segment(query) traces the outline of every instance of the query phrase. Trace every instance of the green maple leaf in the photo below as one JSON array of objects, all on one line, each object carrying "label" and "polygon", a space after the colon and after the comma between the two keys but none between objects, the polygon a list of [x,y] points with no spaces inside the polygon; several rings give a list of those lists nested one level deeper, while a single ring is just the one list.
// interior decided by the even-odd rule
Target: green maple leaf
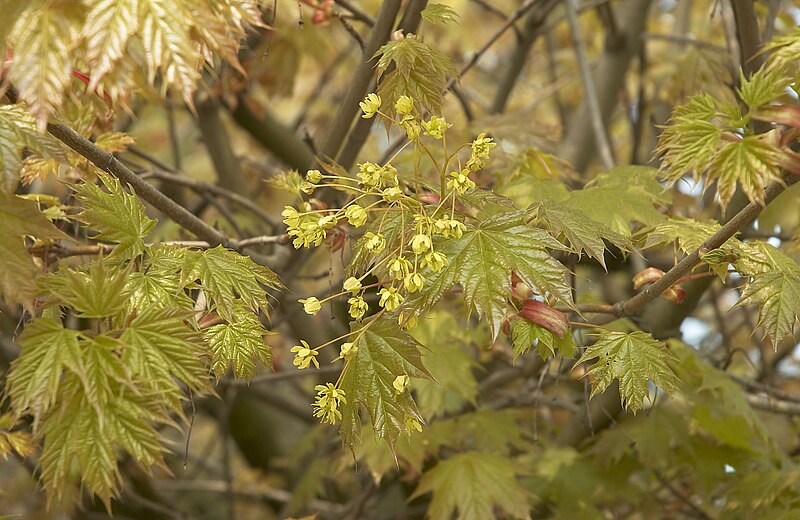
[{"label": "green maple leaf", "polygon": [[736,264],[737,271],[750,278],[736,306],[754,303],[760,306],[758,324],[765,332],[775,347],[788,336],[793,334],[800,310],[800,266],[780,250],[765,242],[755,241],[743,244],[741,257]]},{"label": "green maple leaf", "polygon": [[[382,100],[385,113],[392,116],[395,112],[395,103],[400,96],[408,95],[424,109],[439,115],[448,74],[455,74],[455,69],[450,59],[440,51],[416,38],[408,37],[387,43],[378,50],[374,57],[379,58],[376,67],[379,74],[384,74],[377,91]],[[388,71],[391,64],[395,66],[394,70]]]},{"label": "green maple leaf", "polygon": [[25,105],[21,104],[0,105],[0,193],[12,194],[17,187],[20,171],[23,165],[23,150],[28,149],[44,157],[64,159],[65,155],[62,145],[49,134],[44,134],[38,131],[35,118],[30,113]]},{"label": "green maple leaf", "polygon": [[427,268],[422,273],[426,280],[425,289],[408,298],[407,307],[417,313],[431,308],[447,290],[457,283],[463,287],[467,305],[481,316],[485,314],[494,338],[497,334],[507,313],[507,301],[511,291],[510,274],[513,270],[523,281],[543,295],[548,293],[568,305],[572,304],[571,291],[566,279],[567,269],[551,256],[546,248],[563,249],[562,245],[543,230],[525,224],[521,212],[508,212],[491,217],[474,226],[468,225],[461,238],[455,239],[438,238],[434,242],[434,250],[447,255],[449,265],[436,274]]},{"label": "green maple leaf", "polygon": [[648,395],[648,381],[651,381],[669,394],[675,389],[676,377],[668,363],[672,356],[663,344],[653,339],[649,334],[639,331],[629,333],[617,332],[604,332],[595,343],[588,347],[575,365],[594,359],[598,359],[586,374],[592,376],[592,396],[602,393],[617,378],[620,383],[620,394],[623,405],[635,411],[641,408]]},{"label": "green maple leaf", "polygon": [[220,246],[204,251],[186,251],[181,276],[183,287],[199,278],[201,288],[205,291],[218,312],[228,321],[233,321],[238,302],[244,303],[251,311],[256,312],[260,310],[269,316],[266,288],[275,289],[282,287],[277,275],[268,268],[255,263],[249,258]]},{"label": "green maple leaf", "polygon": [[142,398],[125,385],[117,383],[108,388],[107,398],[101,409],[94,404],[94,399],[76,378],[72,377],[66,380],[60,392],[58,410],[48,416],[43,427],[44,443],[40,460],[42,481],[48,493],[48,500],[60,501],[62,495],[74,467],[78,469],[82,485],[101,499],[109,511],[111,499],[116,496],[122,480],[117,461],[117,445],[121,446],[144,466],[163,465],[162,453],[164,449],[158,442],[159,435],[153,425],[155,421],[166,422],[167,418],[159,409],[144,405]]},{"label": "green maple leaf", "polygon": [[656,179],[656,170],[650,167],[638,166],[625,166],[610,169],[600,174],[582,189],[571,191],[563,203],[569,207],[579,211],[592,220],[604,224],[612,231],[626,237],[631,235],[631,223],[636,222],[650,225],[661,221],[664,217],[654,206],[663,206],[669,203],[671,199],[668,191],[664,189]]},{"label": "green maple leaf", "polygon": [[8,376],[8,391],[14,410],[19,414],[30,413],[37,418],[42,417],[55,402],[63,372],[68,369],[85,381],[86,375],[80,341],[81,333],[75,330],[65,329],[60,321],[48,318],[36,318],[27,326],[18,341],[21,350],[20,354],[11,364],[11,369]]},{"label": "green maple leaf", "polygon": [[755,302],[760,305],[758,325],[763,328],[775,348],[786,337],[793,334],[794,328],[799,318],[800,306],[800,268],[792,271],[783,271],[779,270],[762,273],[753,277],[745,288],[737,305]]},{"label": "green maple leaf", "polygon": [[767,184],[780,180],[779,152],[776,147],[760,135],[749,135],[735,141],[725,143],[720,149],[710,171],[718,172],[718,194],[724,207],[732,197],[738,183],[751,201],[764,202],[764,190]]},{"label": "green maple leaf", "polygon": [[606,249],[604,239],[624,251],[629,250],[632,246],[630,239],[625,235],[615,232],[602,223],[589,218],[581,211],[556,201],[548,200],[533,205],[529,210],[532,223],[537,223],[546,229],[558,240],[563,235],[572,246],[574,252],[580,256],[584,251],[589,257],[594,258],[606,269],[604,255]]},{"label": "green maple leaf", "polygon": [[163,309],[156,307],[151,307],[140,312],[124,330],[119,339],[125,345],[122,355],[123,362],[129,369],[133,378],[143,384],[162,391],[179,388],[174,384],[173,376],[192,389],[198,391],[207,387],[207,371],[202,359],[208,353],[199,332],[190,325],[193,312],[179,309]]},{"label": "green maple leaf", "polygon": [[425,473],[420,480],[419,485],[410,498],[412,499],[429,492],[434,492],[428,511],[430,518],[450,519],[457,510],[456,518],[460,520],[490,520],[496,518],[495,506],[512,517],[525,519],[529,517],[526,493],[515,478],[516,469],[512,460],[506,457],[492,453],[476,452],[466,452],[439,462],[435,467]]},{"label": "green maple leaf", "polygon": [[780,68],[774,67],[763,67],[747,78],[741,70],[740,82],[741,86],[737,88],[740,99],[752,110],[768,103],[786,94],[786,88],[790,86],[791,81]]},{"label": "green maple leaf", "polygon": [[426,8],[422,10],[421,15],[424,20],[431,23],[445,25],[450,23],[454,23],[458,21],[459,16],[450,6],[442,4],[435,3],[433,4],[428,4]]},{"label": "green maple leaf", "polygon": [[5,237],[0,243],[0,296],[10,302],[28,305],[38,293],[35,277],[37,268],[25,247],[24,236],[32,236],[44,240],[70,239],[60,231],[40,212],[36,203],[0,191],[0,221],[3,225]]},{"label": "green maple leaf", "polygon": [[17,425],[18,421],[14,415],[7,413],[0,415],[0,456],[4,461],[8,460],[9,454],[15,453],[22,457],[27,457],[33,454],[35,445],[29,433],[23,430],[11,431]]},{"label": "green maple leaf", "polygon": [[156,221],[147,217],[144,206],[134,194],[127,193],[117,179],[104,174],[98,174],[99,179],[108,190],[108,193],[95,184],[84,183],[75,187],[76,193],[84,208],[83,212],[78,216],[80,220],[99,232],[94,238],[119,244],[111,254],[115,257],[130,258],[140,255],[144,249],[144,240],[154,229]]},{"label": "green maple leaf", "polygon": [[414,378],[431,378],[422,361],[420,351],[421,347],[413,337],[399,328],[393,318],[378,318],[359,331],[360,324],[354,322],[351,326],[354,346],[357,350],[347,362],[340,378],[340,388],[346,393],[347,403],[342,410],[341,432],[345,444],[352,449],[360,444],[361,419],[359,411],[362,406],[367,412],[376,435],[385,440],[393,450],[401,431],[408,431],[408,421],[424,422],[409,391],[398,393],[393,384],[398,376],[408,376]]},{"label": "green maple leaf", "polygon": [[234,307],[231,322],[211,326],[204,330],[203,335],[212,352],[212,369],[219,379],[228,369],[232,364],[234,375],[239,378],[248,379],[254,374],[257,360],[269,366],[271,362],[271,350],[264,340],[264,336],[268,333],[264,328],[257,316],[240,304]]},{"label": "green maple leaf", "polygon": [[67,268],[43,278],[42,285],[49,293],[52,299],[75,309],[77,316],[89,318],[99,318],[118,315],[127,306],[129,293],[127,289],[129,268],[119,269],[109,265],[103,259],[92,262],[82,270],[76,270]]},{"label": "green maple leaf", "polygon": [[513,321],[512,330],[512,340],[514,352],[514,360],[528,352],[536,341],[536,350],[542,358],[544,360],[551,358],[557,353],[565,358],[571,358],[574,354],[576,346],[571,332],[567,332],[562,339],[550,331],[526,319],[519,318]]},{"label": "green maple leaf", "polygon": [[432,312],[426,319],[422,319],[412,332],[413,336],[429,350],[423,358],[423,363],[434,380],[420,379],[415,381],[414,386],[420,410],[427,419],[447,411],[454,411],[460,408],[465,401],[475,404],[478,385],[472,371],[477,365],[474,359],[462,346],[469,344],[470,339],[464,328],[452,313],[444,312]]}]

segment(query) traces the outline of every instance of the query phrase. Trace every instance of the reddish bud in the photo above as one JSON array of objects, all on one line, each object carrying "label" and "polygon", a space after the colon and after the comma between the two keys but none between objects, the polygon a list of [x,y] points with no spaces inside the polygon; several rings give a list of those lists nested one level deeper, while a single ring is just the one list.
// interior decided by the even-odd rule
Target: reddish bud
[{"label": "reddish bud", "polygon": [[511,271],[511,284],[512,288],[522,281],[517,274],[513,271]]},{"label": "reddish bud", "polygon": [[658,280],[663,277],[665,273],[661,270],[657,268],[652,267],[648,267],[638,273],[633,277],[634,289],[638,289],[645,285],[652,283]]},{"label": "reddish bud", "polygon": [[800,129],[800,107],[792,105],[769,105],[761,107],[754,111],[753,118],[762,121],[780,124],[794,128]]},{"label": "reddish bud", "polygon": [[523,309],[519,312],[519,316],[541,326],[561,338],[569,331],[570,327],[569,322],[565,314],[542,302],[537,300],[527,299],[523,305]]},{"label": "reddish bud", "polygon": [[508,318],[504,318],[504,319],[501,325],[501,331],[504,335],[509,336],[511,335],[511,322]]},{"label": "reddish bud", "polygon": [[435,192],[427,191],[422,191],[418,197],[419,201],[426,204],[438,204],[441,200],[441,196]]},{"label": "reddish bud", "polygon": [[661,296],[665,298],[668,301],[674,304],[680,304],[684,301],[686,294],[684,289],[679,285],[674,285],[663,292]]}]

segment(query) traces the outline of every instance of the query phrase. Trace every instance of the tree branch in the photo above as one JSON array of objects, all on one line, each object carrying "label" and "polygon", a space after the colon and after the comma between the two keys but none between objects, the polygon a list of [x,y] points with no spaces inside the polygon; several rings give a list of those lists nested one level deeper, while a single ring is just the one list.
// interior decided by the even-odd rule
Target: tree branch
[{"label": "tree branch", "polygon": [[[331,159],[335,160],[344,141],[350,130],[351,125],[359,110],[359,103],[365,96],[374,74],[374,67],[376,60],[371,58],[388,39],[401,4],[401,0],[386,0],[382,4],[373,29],[366,44],[362,59],[353,75],[349,88],[339,105],[339,109],[329,127],[330,129],[324,140],[320,150],[323,159]],[[312,160],[302,168],[312,167]]]},{"label": "tree branch", "polygon": [[602,112],[598,100],[598,96],[593,77],[590,71],[576,14],[576,0],[566,0],[567,19],[569,24],[573,47],[575,52],[579,70],[584,89],[585,103],[589,114],[596,145],[604,168],[609,169],[613,167],[615,163]]}]

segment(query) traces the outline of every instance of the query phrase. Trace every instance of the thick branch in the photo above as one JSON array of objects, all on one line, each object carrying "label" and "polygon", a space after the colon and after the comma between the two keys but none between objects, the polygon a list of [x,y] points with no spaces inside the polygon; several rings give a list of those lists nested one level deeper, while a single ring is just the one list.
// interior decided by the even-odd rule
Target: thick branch
[{"label": "thick branch", "polygon": [[507,102],[520,76],[522,70],[527,60],[530,50],[538,37],[549,13],[559,3],[554,0],[545,0],[532,9],[526,18],[523,28],[518,37],[516,46],[501,77],[498,82],[497,90],[489,111],[491,113],[500,113],[504,111]]},{"label": "thick branch", "polygon": [[[335,159],[350,129],[352,122],[359,112],[359,103],[366,94],[374,74],[374,67],[376,60],[371,58],[389,38],[397,14],[401,4],[400,0],[387,0],[382,3],[375,25],[366,44],[362,60],[353,75],[349,89],[340,103],[338,111],[330,125],[330,129],[320,149],[323,158]],[[311,167],[311,161],[302,168]]]},{"label": "thick branch", "polygon": [[221,106],[217,98],[209,97],[198,102],[196,106],[198,126],[217,175],[217,181],[220,186],[240,195],[245,195],[249,192],[241,170],[240,163],[233,150],[228,132],[225,126],[220,113]]}]

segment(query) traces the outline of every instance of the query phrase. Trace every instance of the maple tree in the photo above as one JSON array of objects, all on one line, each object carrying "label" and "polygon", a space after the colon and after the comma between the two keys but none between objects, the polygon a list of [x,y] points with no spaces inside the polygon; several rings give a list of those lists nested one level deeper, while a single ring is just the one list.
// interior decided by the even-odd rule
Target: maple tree
[{"label": "maple tree", "polygon": [[648,0],[579,4],[576,0],[474,1],[45,0],[1,1],[0,38],[5,53],[0,75],[0,464],[0,516],[48,517],[223,518],[794,518],[800,514],[796,338],[800,309],[798,186],[800,175],[800,32],[793,7],[739,0],[652,5]]}]

